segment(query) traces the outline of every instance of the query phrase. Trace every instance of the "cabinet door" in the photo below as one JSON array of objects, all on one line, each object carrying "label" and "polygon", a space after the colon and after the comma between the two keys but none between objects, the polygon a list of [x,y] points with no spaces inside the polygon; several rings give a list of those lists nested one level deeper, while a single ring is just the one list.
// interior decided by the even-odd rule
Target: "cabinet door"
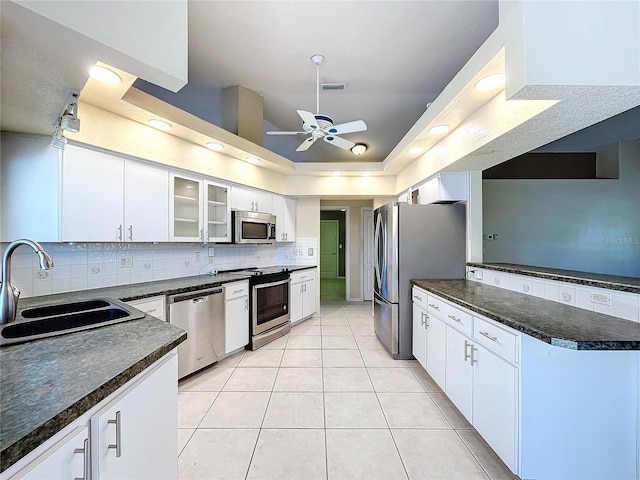
[{"label": "cabinet door", "polygon": [[451,327],[446,326],[446,348],[445,385],[445,392],[450,399],[468,420],[472,422],[472,404],[473,370],[471,367],[469,355],[474,347],[468,339]]},{"label": "cabinet door", "polygon": [[86,426],[76,428],[19,472],[10,478],[14,479],[35,480],[65,480],[77,478],[87,478],[87,469],[90,468],[89,458],[85,456],[85,450],[89,445],[89,431]]},{"label": "cabinet door", "polygon": [[248,296],[242,296],[225,301],[225,353],[229,353],[246,346],[249,342],[249,315]]},{"label": "cabinet door", "polygon": [[131,160],[125,160],[124,187],[124,211],[125,237],[127,241],[139,242],[168,241],[169,231],[169,175],[167,170]]},{"label": "cabinet door", "polygon": [[291,242],[296,240],[296,200],[289,198],[284,198],[284,209],[283,213],[284,219],[284,227],[283,232],[285,235],[285,241]]},{"label": "cabinet door", "polygon": [[444,392],[445,388],[446,341],[447,343],[446,331],[447,327],[445,323],[434,315],[429,314],[426,342],[426,369],[429,374]]},{"label": "cabinet door", "polygon": [[316,293],[315,280],[312,279],[307,281],[303,285],[303,313],[302,311],[303,318],[310,316],[316,312]]},{"label": "cabinet door", "polygon": [[476,429],[511,470],[515,472],[516,444],[516,407],[517,397],[516,382],[518,369],[487,350],[481,346],[477,346],[477,351],[473,354],[478,361],[474,364],[473,395],[473,425]]},{"label": "cabinet door", "polygon": [[231,190],[231,209],[253,211],[254,209],[255,203],[253,191],[239,187],[233,186]]},{"label": "cabinet door", "polygon": [[155,480],[177,478],[177,356],[172,354],[154,366],[135,383],[124,391],[112,402],[91,418],[92,480],[122,479]]},{"label": "cabinet door", "polygon": [[273,201],[272,199],[273,195],[269,192],[258,190],[253,191],[254,205],[254,211],[264,213],[273,214]]},{"label": "cabinet door", "polygon": [[291,322],[294,323],[304,318],[303,311],[303,297],[304,281],[303,283],[291,284],[290,289],[289,301],[290,317]]},{"label": "cabinet door", "polygon": [[62,220],[62,241],[99,241],[111,242],[124,240],[123,222],[124,210],[124,158],[118,157],[104,153],[69,145],[64,151],[62,173],[62,200],[61,204]]},{"label": "cabinet door", "polygon": [[206,181],[204,185],[205,191],[205,203],[204,210],[206,218],[206,223],[205,228],[208,240],[212,242],[228,242],[231,238],[231,233],[230,229],[231,223],[230,186]]},{"label": "cabinet door", "polygon": [[273,203],[273,213],[276,217],[276,242],[282,242],[286,241],[285,238],[286,225],[285,212],[285,198],[281,196],[277,195],[273,195],[272,201]]},{"label": "cabinet door", "polygon": [[427,312],[414,303],[413,304],[413,326],[412,353],[416,360],[426,369],[427,367]]},{"label": "cabinet door", "polygon": [[196,242],[200,242],[204,240],[204,230],[202,218],[202,205],[203,201],[202,182],[200,179],[187,177],[171,173],[170,178],[169,216],[170,228],[169,236],[171,241]]}]

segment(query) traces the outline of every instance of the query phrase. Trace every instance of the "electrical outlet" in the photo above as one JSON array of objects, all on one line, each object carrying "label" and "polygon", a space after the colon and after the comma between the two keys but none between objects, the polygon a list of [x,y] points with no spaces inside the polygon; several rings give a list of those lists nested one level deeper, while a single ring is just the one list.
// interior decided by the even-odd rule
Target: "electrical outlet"
[{"label": "electrical outlet", "polygon": [[475,279],[480,280],[482,280],[483,276],[483,272],[480,270],[475,270],[474,273]]},{"label": "electrical outlet", "polygon": [[308,256],[313,256],[313,248],[309,247],[311,248],[308,248]]},{"label": "electrical outlet", "polygon": [[132,267],[133,261],[133,256],[131,255],[121,255],[119,264],[120,268],[128,268]]},{"label": "electrical outlet", "polygon": [[199,251],[196,251],[194,255],[196,263],[197,262],[201,261],[200,260],[200,255],[201,255]]},{"label": "electrical outlet", "polygon": [[208,247],[208,257],[214,257],[214,247]]}]

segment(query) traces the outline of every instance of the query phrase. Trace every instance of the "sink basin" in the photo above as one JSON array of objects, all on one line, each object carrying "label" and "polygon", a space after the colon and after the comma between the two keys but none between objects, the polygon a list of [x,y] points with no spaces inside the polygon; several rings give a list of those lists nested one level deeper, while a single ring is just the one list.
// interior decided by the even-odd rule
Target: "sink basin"
[{"label": "sink basin", "polygon": [[47,305],[19,310],[15,322],[2,325],[0,331],[0,346],[8,345],[100,327],[126,321],[143,318],[145,314],[132,308],[117,300],[105,298],[100,298],[79,302]]}]

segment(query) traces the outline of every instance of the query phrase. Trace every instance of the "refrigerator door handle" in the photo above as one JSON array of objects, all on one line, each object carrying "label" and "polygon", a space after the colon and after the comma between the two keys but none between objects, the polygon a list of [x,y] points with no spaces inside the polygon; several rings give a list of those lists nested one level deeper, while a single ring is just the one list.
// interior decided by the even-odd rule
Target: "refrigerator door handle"
[{"label": "refrigerator door handle", "polygon": [[375,254],[374,269],[376,277],[377,283],[378,288],[381,288],[380,262],[379,247],[380,234],[382,221],[381,220],[381,216],[379,213],[376,218],[375,230],[374,237],[374,250]]}]

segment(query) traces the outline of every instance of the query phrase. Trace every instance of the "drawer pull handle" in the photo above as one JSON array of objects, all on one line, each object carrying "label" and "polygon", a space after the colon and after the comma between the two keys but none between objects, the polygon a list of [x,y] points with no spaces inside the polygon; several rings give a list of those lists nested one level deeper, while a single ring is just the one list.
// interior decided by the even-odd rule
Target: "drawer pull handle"
[{"label": "drawer pull handle", "polygon": [[158,310],[155,308],[151,309],[148,310],[144,312],[146,313],[149,314],[156,312]]},{"label": "drawer pull handle", "polygon": [[495,342],[497,341],[497,337],[491,335],[487,332],[480,331],[479,333],[487,338],[492,341]]},{"label": "drawer pull handle", "polygon": [[439,310],[439,307],[437,305],[433,304],[428,304],[428,305],[436,310]]},{"label": "drawer pull handle", "polygon": [[448,315],[448,317],[457,322],[460,323],[462,322],[462,320],[458,318],[453,315]]},{"label": "drawer pull handle", "polygon": [[115,420],[108,420],[107,424],[115,424],[116,428],[116,444],[108,444],[108,449],[115,449],[117,458],[121,457],[121,411],[117,411]]},{"label": "drawer pull handle", "polygon": [[420,296],[416,295],[414,295],[413,298],[417,300],[422,300],[422,298]]},{"label": "drawer pull handle", "polygon": [[239,290],[235,290],[232,294],[234,295],[242,292],[244,290],[240,289]]},{"label": "drawer pull handle", "polygon": [[78,448],[74,449],[74,453],[83,453],[83,477],[79,478],[74,478],[74,480],[91,480],[91,455],[90,442],[89,438],[85,438],[83,448]]}]

